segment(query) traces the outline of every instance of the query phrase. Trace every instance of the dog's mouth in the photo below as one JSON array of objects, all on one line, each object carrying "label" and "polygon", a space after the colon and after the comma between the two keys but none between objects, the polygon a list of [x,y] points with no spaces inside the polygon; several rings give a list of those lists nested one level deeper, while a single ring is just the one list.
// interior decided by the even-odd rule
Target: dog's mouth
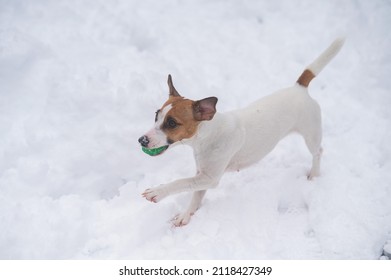
[{"label": "dog's mouth", "polygon": [[142,147],[142,151],[147,154],[151,156],[155,156],[160,155],[163,153],[168,149],[169,145],[164,145],[166,146],[162,146],[157,148],[150,148]]}]

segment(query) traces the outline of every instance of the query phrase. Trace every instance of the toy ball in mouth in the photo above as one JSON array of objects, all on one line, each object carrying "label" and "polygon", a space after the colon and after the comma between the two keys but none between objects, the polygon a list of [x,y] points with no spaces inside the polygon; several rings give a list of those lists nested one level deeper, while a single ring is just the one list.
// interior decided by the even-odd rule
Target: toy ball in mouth
[{"label": "toy ball in mouth", "polygon": [[162,154],[169,146],[167,145],[165,146],[164,146],[156,148],[150,148],[142,147],[142,151],[151,156],[156,156]]}]

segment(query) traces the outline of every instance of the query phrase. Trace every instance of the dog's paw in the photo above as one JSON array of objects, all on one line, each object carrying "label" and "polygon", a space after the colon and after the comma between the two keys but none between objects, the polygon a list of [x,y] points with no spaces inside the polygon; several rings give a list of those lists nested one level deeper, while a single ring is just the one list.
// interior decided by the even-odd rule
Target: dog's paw
[{"label": "dog's paw", "polygon": [[177,227],[181,227],[186,225],[190,222],[191,216],[195,213],[191,213],[187,211],[186,212],[176,215],[172,220],[172,222],[173,226]]},{"label": "dog's paw", "polygon": [[149,201],[156,203],[160,201],[168,195],[167,191],[164,190],[164,188],[153,188],[145,190],[141,195]]},{"label": "dog's paw", "polygon": [[313,181],[315,177],[319,177],[320,175],[318,171],[311,170],[307,175],[307,180],[312,181]]}]

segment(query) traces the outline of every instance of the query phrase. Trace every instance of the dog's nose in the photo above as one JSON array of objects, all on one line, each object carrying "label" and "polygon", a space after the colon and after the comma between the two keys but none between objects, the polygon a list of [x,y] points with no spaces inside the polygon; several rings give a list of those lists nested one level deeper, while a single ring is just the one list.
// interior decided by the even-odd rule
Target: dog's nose
[{"label": "dog's nose", "polygon": [[142,145],[140,146],[147,147],[150,141],[149,141],[148,137],[144,135],[145,136],[143,136],[138,139],[138,142]]}]

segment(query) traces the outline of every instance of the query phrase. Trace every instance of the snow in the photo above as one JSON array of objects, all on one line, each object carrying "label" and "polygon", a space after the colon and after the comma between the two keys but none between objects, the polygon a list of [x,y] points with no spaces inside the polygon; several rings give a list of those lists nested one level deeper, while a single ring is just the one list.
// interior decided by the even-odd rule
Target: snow
[{"label": "snow", "polygon": [[383,249],[383,255],[385,256],[381,256],[388,259],[391,258],[391,240],[388,240],[385,245]]},{"label": "snow", "polygon": [[[391,149],[389,144],[391,112],[391,52],[391,4],[387,1],[308,1],[236,1],[232,0],[194,1],[169,0],[165,1],[86,0],[82,1],[12,1],[0,0],[0,203],[0,259],[380,259],[385,242],[391,238]],[[175,147],[156,159],[141,152],[137,139],[152,126],[155,112],[167,98],[166,75],[170,73],[180,94],[195,100],[210,96],[219,97],[218,110],[223,111],[239,108],[278,89],[291,85],[309,63],[339,35],[347,35],[347,41],[339,54],[310,85],[310,93],[321,105],[323,117],[324,153],[321,169],[322,176],[310,182],[305,179],[312,160],[301,138],[296,135],[287,137],[261,162],[237,173],[226,173],[218,188],[208,191],[202,207],[186,227],[172,228],[169,219],[186,208],[191,194],[179,194],[152,205],[140,195],[147,188],[193,174],[195,170],[191,149],[185,146]]]}]

